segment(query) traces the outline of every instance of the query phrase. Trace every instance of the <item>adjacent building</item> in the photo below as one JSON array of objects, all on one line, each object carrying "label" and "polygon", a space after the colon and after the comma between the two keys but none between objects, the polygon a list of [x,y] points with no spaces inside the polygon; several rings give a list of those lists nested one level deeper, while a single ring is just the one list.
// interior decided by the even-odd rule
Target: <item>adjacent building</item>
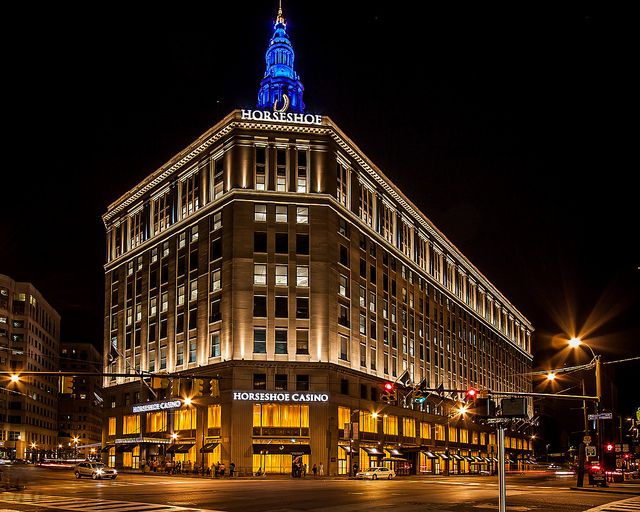
[{"label": "adjacent building", "polygon": [[57,377],[36,375],[19,375],[23,371],[52,372],[58,370],[58,354],[60,339],[60,316],[31,283],[17,282],[5,275],[0,274],[0,370],[10,373],[1,376],[0,405],[0,456],[11,459],[35,459],[54,455],[57,445]]},{"label": "adjacent building", "polygon": [[[60,380],[60,386],[58,400],[59,413],[58,418],[58,445],[60,458],[75,458],[98,457],[102,446],[102,379],[99,374],[102,373],[102,356],[91,343],[71,342],[61,342],[60,347],[60,371],[70,374]],[[77,375],[70,375],[77,372]]]},{"label": "adjacent building", "polygon": [[[234,462],[239,473],[288,472],[298,463],[323,463],[325,474],[347,474],[355,465],[387,464],[405,473],[443,473],[472,472],[495,467],[496,440],[492,430],[452,411],[453,396],[430,395],[424,402],[380,402],[382,385],[404,376],[429,388],[530,391],[532,325],[524,315],[468,260],[328,116],[305,113],[300,80],[293,68],[293,51],[280,10],[266,57],[267,71],[261,85],[257,110],[235,110],[108,207],[103,219],[106,230],[104,368],[105,410],[103,441],[105,460],[115,466],[138,467],[142,461],[181,461],[199,466]],[[507,452],[513,465],[525,464],[532,445],[523,434],[507,432]]]}]

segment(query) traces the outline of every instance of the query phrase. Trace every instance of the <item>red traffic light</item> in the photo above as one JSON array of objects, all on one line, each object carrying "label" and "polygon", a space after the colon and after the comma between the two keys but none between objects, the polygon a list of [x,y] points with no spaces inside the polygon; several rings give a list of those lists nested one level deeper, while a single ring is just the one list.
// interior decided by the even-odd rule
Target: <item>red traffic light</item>
[{"label": "red traffic light", "polygon": [[606,445],[606,450],[609,452],[613,451],[613,447],[614,448],[612,444],[610,443]]},{"label": "red traffic light", "polygon": [[385,382],[384,386],[385,391],[389,392],[393,391],[394,387],[394,384],[390,382]]},{"label": "red traffic light", "polygon": [[466,400],[474,400],[477,398],[478,394],[478,390],[474,388],[469,388],[466,392]]}]

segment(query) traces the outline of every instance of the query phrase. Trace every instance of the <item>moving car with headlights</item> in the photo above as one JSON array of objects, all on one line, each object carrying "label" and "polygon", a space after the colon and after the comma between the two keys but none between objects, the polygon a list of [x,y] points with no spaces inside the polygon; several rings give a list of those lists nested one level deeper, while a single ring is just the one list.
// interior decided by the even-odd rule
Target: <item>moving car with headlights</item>
[{"label": "moving car with headlights", "polygon": [[374,480],[381,479],[391,479],[396,476],[395,472],[389,468],[380,466],[381,467],[371,467],[361,471],[356,474],[356,479],[370,479]]},{"label": "moving car with headlights", "polygon": [[96,462],[81,462],[75,466],[74,473],[76,478],[78,479],[82,477],[90,477],[95,480],[104,478],[117,479],[117,470],[109,467],[102,463]]}]

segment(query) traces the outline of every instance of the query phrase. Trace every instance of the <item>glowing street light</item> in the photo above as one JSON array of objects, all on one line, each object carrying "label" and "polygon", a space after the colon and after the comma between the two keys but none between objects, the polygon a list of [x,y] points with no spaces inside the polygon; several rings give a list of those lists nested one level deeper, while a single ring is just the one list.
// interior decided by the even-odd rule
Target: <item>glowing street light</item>
[{"label": "glowing street light", "polygon": [[546,379],[550,381],[554,381],[556,378],[557,377],[555,372],[550,372],[546,375]]},{"label": "glowing street light", "polygon": [[12,374],[10,377],[10,381],[14,383],[16,383],[20,381],[20,376],[16,374]]}]

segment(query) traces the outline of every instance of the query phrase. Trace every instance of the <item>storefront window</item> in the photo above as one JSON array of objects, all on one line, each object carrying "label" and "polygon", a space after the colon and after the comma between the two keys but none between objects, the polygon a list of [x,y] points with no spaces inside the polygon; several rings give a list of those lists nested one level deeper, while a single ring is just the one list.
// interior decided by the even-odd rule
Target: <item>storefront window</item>
[{"label": "storefront window", "polygon": [[343,407],[338,407],[338,428],[340,429],[344,428],[345,424],[350,423],[351,421],[351,411],[349,408]]},{"label": "storefront window", "polygon": [[211,405],[208,407],[207,428],[221,428],[221,410],[220,405]]},{"label": "storefront window", "polygon": [[383,430],[384,434],[393,435],[398,435],[398,420],[397,416],[388,415],[383,417]]},{"label": "storefront window", "polygon": [[416,432],[415,421],[413,418],[403,418],[403,435],[406,437],[414,437],[416,436]]},{"label": "storefront window", "polygon": [[254,404],[253,409],[253,427],[299,427],[297,428],[309,427],[309,405],[266,404]]},{"label": "storefront window", "polygon": [[377,416],[375,417],[367,411],[361,411],[359,415],[359,427],[360,431],[377,433],[378,429],[377,428]]},{"label": "storefront window", "polygon": [[444,425],[440,424],[436,424],[435,427],[435,440],[439,440],[441,441],[445,440],[445,429]]},{"label": "storefront window", "polygon": [[113,467],[115,467],[116,461],[115,463],[116,456],[115,447],[111,447],[110,449],[109,447],[108,458],[108,466]]},{"label": "storefront window", "polygon": [[167,415],[166,411],[161,411],[159,412],[147,413],[146,418],[146,432],[161,432],[167,430]]},{"label": "storefront window", "polygon": [[430,439],[431,437],[431,426],[430,424],[425,422],[421,422],[420,425],[420,436],[425,439]]},{"label": "storefront window", "polygon": [[123,418],[123,434],[140,434],[140,415],[124,415]]},{"label": "storefront window", "polygon": [[108,420],[108,435],[111,436],[115,436],[116,434],[116,418],[114,417],[109,417]]},{"label": "storefront window", "polygon": [[176,410],[174,413],[174,430],[189,430],[196,429],[196,408],[186,408],[188,409]]}]

